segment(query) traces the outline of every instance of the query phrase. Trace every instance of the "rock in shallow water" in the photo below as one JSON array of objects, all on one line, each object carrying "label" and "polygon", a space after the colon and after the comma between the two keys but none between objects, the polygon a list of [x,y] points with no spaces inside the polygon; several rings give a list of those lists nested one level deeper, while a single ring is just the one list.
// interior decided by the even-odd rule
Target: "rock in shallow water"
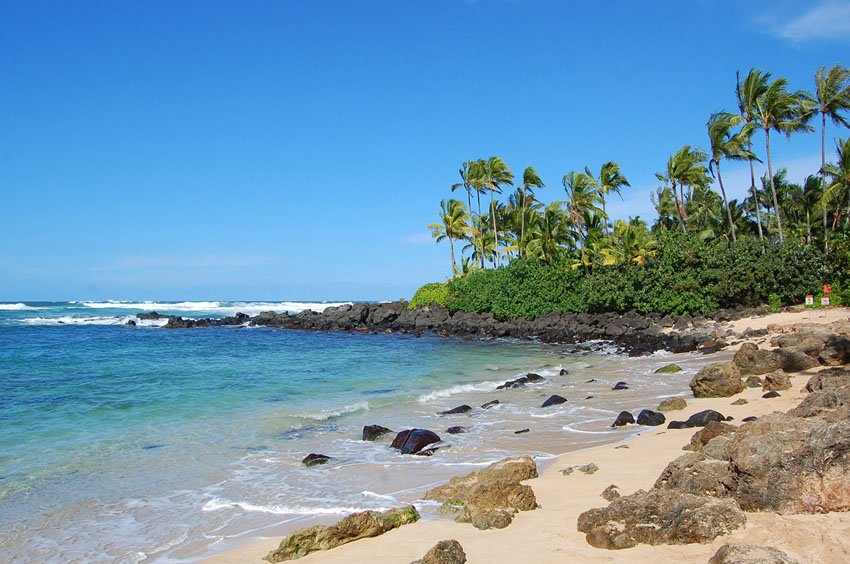
[{"label": "rock in shallow water", "polygon": [[612,388],[612,390],[628,390],[629,388],[626,381],[620,381],[615,384]]},{"label": "rock in shallow water", "polygon": [[621,411],[611,426],[613,427],[617,427],[635,423],[635,420],[631,413],[627,411]]},{"label": "rock in shallow water", "polygon": [[567,402],[568,400],[565,398],[556,394],[550,396],[547,400],[545,400],[541,407],[545,408],[550,406],[562,404]]},{"label": "rock in shallow water", "polygon": [[384,512],[367,511],[349,515],[334,525],[328,526],[319,525],[312,527],[298,530],[285,537],[278,548],[267,555],[264,560],[273,563],[296,559],[317,551],[326,550],[364,538],[375,537],[400,526],[419,520],[419,515],[413,505]]},{"label": "rock in shallow water", "polygon": [[380,425],[368,425],[363,427],[362,436],[362,440],[367,441],[372,441],[376,440],[385,434],[392,432],[392,430],[388,428],[384,427]]},{"label": "rock in shallow water", "polygon": [[325,464],[332,458],[323,454],[311,453],[306,456],[301,462],[307,467],[311,467]]},{"label": "rock in shallow water", "polygon": [[473,410],[470,406],[465,404],[439,413],[439,415],[465,414]]},{"label": "rock in shallow water", "polygon": [[440,437],[432,431],[423,429],[412,429],[399,432],[393,441],[390,447],[399,449],[402,454],[419,454],[426,446],[441,441]]},{"label": "rock in shallow water", "polygon": [[535,373],[529,373],[517,379],[506,381],[504,384],[497,386],[496,390],[506,389],[510,389],[522,387],[529,383],[536,383],[546,380],[543,377]]},{"label": "rock in shallow water", "polygon": [[677,373],[683,370],[678,364],[669,364],[654,371],[655,374],[664,374]]}]

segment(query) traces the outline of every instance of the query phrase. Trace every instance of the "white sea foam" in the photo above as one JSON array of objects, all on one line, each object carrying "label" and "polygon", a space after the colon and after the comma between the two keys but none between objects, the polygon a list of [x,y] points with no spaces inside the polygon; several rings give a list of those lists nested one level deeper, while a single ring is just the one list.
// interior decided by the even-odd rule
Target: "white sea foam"
[{"label": "white sea foam", "polygon": [[327,410],[314,413],[298,414],[297,417],[322,421],[337,417],[350,413],[354,413],[360,411],[369,411],[370,408],[368,402],[362,401],[354,404],[343,406],[342,408],[335,410]]},{"label": "white sea foam", "polygon": [[27,318],[20,320],[24,323],[31,325],[126,325],[131,320],[135,322],[137,326],[144,327],[163,327],[168,321],[167,319],[149,320],[141,320],[133,316],[92,316],[86,317],[64,316],[58,317],[41,317]]},{"label": "white sea foam", "polygon": [[281,515],[289,515],[293,514],[304,515],[338,515],[347,514],[370,510],[379,511],[387,511],[392,507],[365,507],[343,506],[317,507],[294,505],[259,505],[248,502],[232,501],[215,497],[208,501],[201,509],[206,512],[227,509],[239,509],[249,512],[257,512]]},{"label": "white sea foam", "polygon": [[30,310],[43,309],[36,307],[27,305],[23,303],[15,303],[13,304],[0,304],[0,311],[13,311]]},{"label": "white sea foam", "polygon": [[109,300],[105,301],[92,301],[80,302],[82,306],[95,309],[131,309],[147,311],[155,310],[161,312],[187,312],[206,313],[231,315],[239,312],[249,314],[255,314],[266,311],[297,313],[308,309],[318,312],[324,311],[326,308],[352,304],[352,302],[295,302],[291,301],[273,302],[235,302],[213,301],[187,301],[174,303],[151,301],[128,301]]},{"label": "white sea foam", "polygon": [[477,384],[464,384],[438,390],[420,396],[417,400],[420,403],[427,403],[439,399],[450,397],[459,394],[477,392],[493,391],[498,384],[497,382],[488,381]]}]

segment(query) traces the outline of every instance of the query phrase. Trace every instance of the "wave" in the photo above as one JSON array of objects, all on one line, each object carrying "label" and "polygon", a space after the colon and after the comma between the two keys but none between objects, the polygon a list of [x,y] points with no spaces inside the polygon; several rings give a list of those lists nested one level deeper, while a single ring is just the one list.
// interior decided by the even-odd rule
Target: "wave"
[{"label": "wave", "polygon": [[15,304],[2,303],[0,306],[0,311],[12,311],[31,310],[44,309],[39,307],[29,306],[23,303],[13,303]]},{"label": "wave", "polygon": [[85,317],[61,316],[59,317],[45,317],[23,318],[21,322],[31,325],[125,325],[131,320],[135,322],[137,326],[144,327],[163,327],[168,321],[167,319],[151,320],[141,320],[133,316],[99,316]]},{"label": "wave", "polygon": [[336,410],[331,410],[314,413],[300,414],[294,416],[297,417],[322,421],[341,416],[346,414],[353,413],[360,411],[369,411],[370,408],[368,402],[362,401],[354,404],[348,405]]},{"label": "wave", "polygon": [[259,505],[248,502],[232,501],[215,497],[210,500],[202,507],[202,511],[215,511],[225,509],[239,509],[249,512],[259,512],[280,515],[296,514],[305,515],[339,515],[348,514],[370,510],[377,511],[387,511],[392,507],[365,507],[343,506],[316,507],[293,505]]},{"label": "wave", "polygon": [[146,311],[156,310],[160,312],[194,312],[230,315],[237,313],[256,314],[266,311],[297,313],[308,309],[318,312],[324,311],[326,308],[352,304],[352,302],[295,302],[291,301],[273,302],[256,302],[198,301],[170,302],[105,300],[107,301],[84,301],[76,304],[87,308],[100,309],[132,309]]},{"label": "wave", "polygon": [[416,399],[420,403],[427,403],[438,399],[447,398],[458,394],[476,392],[494,391],[496,386],[500,383],[488,381],[477,384],[464,384],[438,390],[420,396]]}]

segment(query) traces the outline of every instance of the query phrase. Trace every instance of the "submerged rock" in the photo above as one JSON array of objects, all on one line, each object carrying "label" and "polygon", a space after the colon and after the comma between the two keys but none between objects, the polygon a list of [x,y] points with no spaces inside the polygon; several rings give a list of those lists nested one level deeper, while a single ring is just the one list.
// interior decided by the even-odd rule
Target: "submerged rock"
[{"label": "submerged rock", "polygon": [[623,381],[620,381],[615,384],[612,388],[612,390],[625,390],[629,389],[627,382]]},{"label": "submerged rock", "polygon": [[491,400],[481,405],[482,410],[483,409],[488,409],[492,407],[500,404],[500,400]]},{"label": "submerged rock", "polygon": [[362,441],[374,441],[376,440],[385,434],[393,432],[388,428],[384,427],[380,425],[368,425],[363,427],[362,436]]},{"label": "submerged rock", "polygon": [[562,404],[567,402],[568,400],[556,394],[551,396],[546,400],[545,400],[541,407],[545,408],[550,406]]},{"label": "submerged rock", "polygon": [[402,454],[416,454],[423,450],[426,446],[441,441],[440,437],[432,431],[423,429],[412,429],[399,432],[391,444],[392,448],[396,448],[400,450]]},{"label": "submerged rock", "polygon": [[682,367],[675,363],[673,364],[669,364],[665,366],[661,367],[654,371],[655,374],[664,374],[677,373],[683,371]]},{"label": "submerged rock", "polygon": [[388,531],[406,524],[413,523],[419,519],[419,515],[413,505],[399,509],[393,509],[385,512],[367,511],[349,515],[334,525],[328,526],[319,525],[312,527],[298,530],[285,537],[278,548],[267,555],[264,560],[273,563],[296,559],[317,551],[328,550],[359,539],[378,536]]},{"label": "submerged rock", "polygon": [[466,431],[465,427],[461,426],[452,426],[452,427],[447,428],[446,433],[451,434],[458,434],[466,432]]},{"label": "submerged rock", "polygon": [[529,383],[537,383],[545,380],[545,378],[535,373],[529,373],[517,379],[507,381],[503,384],[496,387],[497,390],[506,389],[510,389],[522,387]]},{"label": "submerged rock", "polygon": [[306,456],[301,462],[307,467],[311,467],[325,464],[332,458],[323,454],[311,453]]},{"label": "submerged rock", "polygon": [[467,561],[465,553],[460,543],[456,540],[445,540],[440,541],[425,554],[422,559],[414,561],[410,564],[465,564]]},{"label": "submerged rock", "polygon": [[472,411],[472,407],[468,405],[464,404],[448,410],[438,413],[441,415],[464,414]]}]

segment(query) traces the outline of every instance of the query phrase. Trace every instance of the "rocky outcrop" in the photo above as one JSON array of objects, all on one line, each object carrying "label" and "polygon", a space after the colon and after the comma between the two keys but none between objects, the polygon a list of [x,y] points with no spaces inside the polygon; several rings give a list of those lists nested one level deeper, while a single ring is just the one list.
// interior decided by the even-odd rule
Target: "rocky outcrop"
[{"label": "rocky outcrop", "polygon": [[792,347],[818,360],[820,364],[830,366],[844,365],[850,362],[850,338],[845,334],[835,332],[825,327],[814,325],[798,325],[790,328],[794,332],[778,335],[771,340],[771,344],[782,349]]},{"label": "rocky outcrop", "polygon": [[418,454],[423,453],[426,446],[435,443],[440,442],[440,437],[432,431],[423,429],[413,429],[401,431],[397,434],[391,445],[392,448],[400,449],[401,454]]},{"label": "rocky outcrop", "polygon": [[793,347],[774,349],[771,353],[779,365],[779,368],[786,372],[791,373],[801,372],[807,370],[820,366],[820,362],[816,359]]},{"label": "rocky outcrop", "polygon": [[745,544],[733,543],[722,545],[706,564],[800,564],[800,562],[787,556],[784,552],[775,548]]},{"label": "rocky outcrop", "polygon": [[467,522],[480,529],[503,528],[509,525],[517,512],[536,509],[537,505],[533,490],[528,486],[519,482],[537,477],[536,465],[529,456],[505,459],[486,468],[463,477],[453,477],[448,484],[432,489],[425,495],[425,499],[442,502],[441,512],[455,515],[455,520],[459,522]]},{"label": "rocky outcrop", "polygon": [[392,432],[392,430],[388,428],[384,427],[380,425],[368,425],[363,427],[362,434],[362,441],[374,441],[386,434]]},{"label": "rocky outcrop", "polygon": [[821,371],[810,378],[805,387],[808,392],[813,392],[823,390],[828,390],[848,386],[850,386],[850,370],[843,368],[830,368]]},{"label": "rocky outcrop", "polygon": [[264,560],[273,563],[296,559],[317,551],[328,550],[360,539],[378,536],[397,527],[417,521],[420,515],[412,505],[407,507],[383,512],[369,511],[351,514],[332,526],[319,525],[296,531],[285,537],[278,548],[267,555]]},{"label": "rocky outcrop", "polygon": [[741,347],[735,354],[733,358],[733,362],[740,372],[740,375],[759,375],[772,372],[780,368],[780,364],[770,351],[761,349],[756,345],[752,343],[744,343]]},{"label": "rocky outcrop", "polygon": [[411,564],[465,564],[467,560],[466,555],[460,543],[456,540],[444,540],[439,542],[426,553],[423,558],[412,562]]},{"label": "rocky outcrop", "polygon": [[586,541],[596,548],[615,549],[629,548],[641,543],[650,545],[667,544],[707,543],[746,524],[746,517],[734,500],[703,497],[666,490],[653,489],[647,492],[640,490],[634,494],[614,499],[608,507],[592,509],[578,516],[578,531],[586,533]]},{"label": "rocky outcrop", "polygon": [[663,412],[667,412],[681,410],[685,409],[687,407],[687,403],[685,399],[680,397],[672,397],[662,400],[658,407],[657,411]]},{"label": "rocky outcrop", "polygon": [[689,444],[684,447],[685,450],[698,451],[702,451],[704,446],[710,441],[716,437],[729,434],[736,430],[735,426],[719,421],[710,421],[707,425],[693,435]]},{"label": "rocky outcrop", "polygon": [[744,387],[738,367],[733,363],[716,363],[705,367],[698,372],[690,382],[690,387],[695,397],[700,398],[723,397],[729,397],[743,391]]}]

